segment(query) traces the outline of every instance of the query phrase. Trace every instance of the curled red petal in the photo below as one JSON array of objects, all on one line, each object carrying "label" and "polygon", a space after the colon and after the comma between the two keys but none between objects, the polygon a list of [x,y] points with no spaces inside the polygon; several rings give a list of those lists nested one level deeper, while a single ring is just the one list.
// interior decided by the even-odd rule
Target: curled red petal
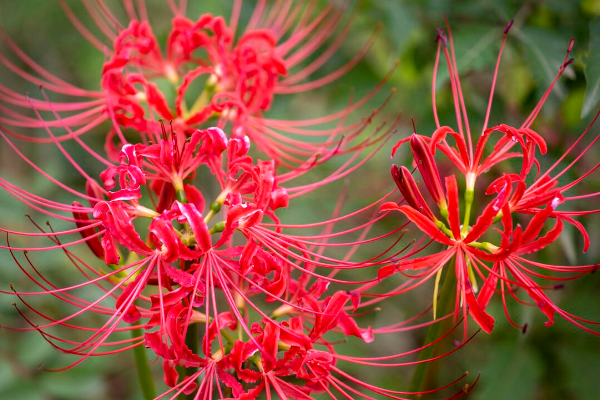
[{"label": "curled red petal", "polygon": [[460,220],[459,213],[459,209],[458,190],[457,183],[455,175],[450,176],[445,178],[446,189],[447,193],[448,201],[448,220],[450,227],[455,239],[457,240],[461,239]]},{"label": "curled red petal", "polygon": [[403,166],[399,167],[392,165],[391,169],[391,173],[398,188],[408,204],[415,209],[420,211],[425,215],[432,220],[436,219],[422,195],[413,177],[409,170]]},{"label": "curled red petal", "polygon": [[211,236],[207,225],[202,215],[193,203],[183,203],[176,201],[177,206],[189,224],[192,229],[197,246],[204,252],[208,251],[212,246]]},{"label": "curled red petal", "polygon": [[483,331],[489,334],[493,330],[495,319],[485,312],[483,308],[479,304],[473,293],[472,289],[469,282],[467,282],[465,290],[465,295],[467,304],[469,308],[469,313],[475,322],[481,327]]},{"label": "curled red petal", "polygon": [[443,190],[440,175],[433,155],[424,139],[419,134],[411,134],[410,144],[414,159],[420,172],[424,182],[427,188],[435,202],[442,207],[446,205],[446,201]]},{"label": "curled red petal", "polygon": [[198,211],[202,212],[205,207],[205,200],[203,196],[202,192],[192,185],[184,184],[184,192],[189,203],[194,205]]},{"label": "curled red petal", "polygon": [[391,206],[389,203],[384,203],[380,209],[384,211],[391,210],[397,210],[401,212],[423,232],[433,239],[441,243],[450,246],[452,246],[456,243],[443,233],[435,224],[435,223],[416,210],[409,206],[399,206],[393,202]]},{"label": "curled red petal", "polygon": [[472,284],[468,277],[466,260],[463,251],[457,251],[456,256],[456,265],[457,269],[462,269],[461,274],[457,274],[463,276],[461,285],[465,295],[465,299],[468,307],[469,313],[473,319],[486,333],[490,333],[492,331],[495,319],[485,312],[478,302],[473,292]]},{"label": "curled red petal", "polygon": [[338,320],[338,325],[346,335],[350,335],[355,336],[362,339],[365,343],[369,343],[374,340],[374,336],[371,327],[367,327],[366,329],[360,328],[354,319],[345,313],[340,313]]},{"label": "curled red petal", "polygon": [[280,187],[272,191],[270,197],[270,206],[273,211],[279,208],[284,208],[288,207],[289,203],[289,198],[288,194],[287,189]]},{"label": "curled red petal", "polygon": [[108,231],[101,237],[101,245],[103,249],[104,255],[104,260],[106,264],[118,265],[120,258],[112,235]]},{"label": "curled red petal", "polygon": [[[101,242],[99,238],[95,236],[85,242],[95,256],[104,261],[105,256],[105,252]],[[87,213],[81,212],[73,211],[73,215],[76,220],[76,226],[79,228],[85,227],[91,223],[90,219]],[[80,233],[83,238],[89,238],[97,233],[95,228],[92,227],[87,229],[81,230]],[[72,204],[73,207],[80,208],[84,208],[82,204],[78,202],[74,201]]]},{"label": "curled red petal", "polygon": [[482,213],[477,219],[475,224],[471,230],[464,239],[465,244],[476,240],[483,235],[492,224],[494,220],[500,211],[509,200],[509,185],[507,184],[500,192],[497,197],[488,204]]},{"label": "curled red petal", "polygon": [[140,255],[150,255],[152,251],[139,236],[134,227],[130,216],[125,209],[126,205],[118,201],[107,202],[103,201],[97,203],[94,209],[94,217],[102,222],[107,231],[105,235],[110,235],[120,244],[124,246],[131,251],[135,252]]},{"label": "curled red petal", "polygon": [[496,289],[498,281],[498,277],[499,263],[494,263],[492,271],[488,276],[485,281],[477,297],[477,301],[481,307],[485,310],[487,307]]}]

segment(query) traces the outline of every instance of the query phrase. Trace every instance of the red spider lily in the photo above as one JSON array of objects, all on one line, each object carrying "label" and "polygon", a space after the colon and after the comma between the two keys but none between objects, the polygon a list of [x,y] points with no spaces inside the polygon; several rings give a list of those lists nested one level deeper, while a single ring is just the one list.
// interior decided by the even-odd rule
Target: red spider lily
[{"label": "red spider lily", "polygon": [[[335,3],[315,15],[313,4],[277,1],[269,11],[266,0],[259,1],[244,33],[236,34],[242,1],[236,0],[230,22],[207,14],[194,21],[185,18],[185,2],[167,1],[175,16],[164,54],[147,19],[143,1],[123,3],[130,24],[123,26],[102,1],[84,2],[99,29],[113,44],[103,68],[102,92],[91,93],[72,87],[47,73],[9,42],[15,54],[43,78],[46,89],[60,94],[94,98],[87,103],[52,103],[42,89],[44,102],[14,95],[0,85],[0,101],[35,111],[36,120],[1,105],[7,125],[43,128],[52,142],[87,183],[85,194],[59,181],[28,159],[1,129],[0,134],[18,156],[72,198],[67,204],[47,199],[0,178],[0,187],[29,208],[77,228],[57,231],[36,225],[40,233],[7,230],[7,248],[22,271],[40,290],[2,292],[16,295],[30,311],[17,308],[31,327],[55,348],[78,358],[67,369],[93,356],[102,356],[144,346],[161,359],[164,383],[171,388],[159,398],[176,398],[183,393],[199,398],[290,398],[383,396],[396,399],[439,392],[461,381],[462,377],[438,389],[416,393],[379,388],[343,371],[345,362],[362,366],[401,367],[437,360],[461,348],[426,360],[397,362],[447,339],[469,313],[487,333],[495,321],[485,310],[494,292],[515,294],[512,284],[523,289],[551,321],[556,311],[578,325],[590,323],[557,308],[533,279],[545,277],[531,269],[584,273],[594,266],[549,266],[524,258],[558,239],[565,221],[588,233],[574,217],[587,213],[558,211],[567,200],[596,197],[597,193],[570,198],[565,193],[596,169],[571,184],[561,185],[557,179],[581,157],[552,177],[556,165],[529,184],[527,180],[536,162],[536,148],[545,153],[544,140],[527,126],[517,129],[502,125],[484,130],[474,153],[454,60],[451,64],[451,83],[457,104],[458,132],[440,125],[430,139],[416,134],[407,139],[429,195],[424,197],[409,169],[392,167],[392,175],[408,205],[385,202],[394,192],[359,210],[341,216],[342,195],[329,221],[299,224],[280,224],[279,212],[303,195],[354,173],[384,145],[398,123],[381,126],[357,144],[348,144],[369,126],[373,116],[348,126],[345,119],[379,90],[332,116],[305,121],[277,121],[263,117],[277,95],[317,88],[345,73],[363,54],[329,76],[303,84],[340,46],[346,33],[341,9]],[[430,310],[389,326],[371,328],[360,323],[360,316],[373,311],[371,307],[394,294],[408,291],[440,272],[453,258],[457,280],[455,325],[432,342],[416,349],[380,357],[358,357],[340,352],[335,345],[341,341],[373,342],[376,335],[428,327],[452,315],[416,325],[412,323]],[[469,220],[477,176],[512,157],[523,157],[520,173],[503,173],[485,192],[495,196],[471,228]],[[59,288],[37,266],[33,253],[60,250],[84,278],[84,282]],[[437,149],[454,161],[466,178],[465,224],[460,225],[458,186],[454,174],[442,180],[434,157]],[[391,292],[363,302],[362,297],[386,275],[412,270],[425,270],[418,282],[408,281]],[[114,125],[107,139],[107,159],[86,144],[78,137],[106,119]],[[338,169],[319,181],[293,186],[309,169],[342,152],[349,156]],[[80,165],[61,143],[71,138],[103,165],[99,180]],[[390,211],[402,211],[410,221],[380,236],[369,237],[370,229]],[[40,296],[53,296],[72,311],[57,319],[28,300]],[[412,222],[426,235],[400,250],[394,248]],[[361,281],[337,275],[367,268],[380,271],[379,276]],[[498,246],[481,240],[499,220],[504,228]],[[204,90],[190,108],[185,103],[192,86],[207,77]],[[158,87],[164,77],[178,92],[172,106]],[[81,33],[102,50],[103,46],[61,2]],[[100,326],[89,327],[75,321],[86,313],[102,317]],[[490,135],[502,132],[492,156],[482,157]],[[352,258],[359,248],[372,244],[376,255],[356,261]],[[272,158],[255,161],[248,152],[255,144]],[[422,257],[421,252],[435,241],[448,249]],[[321,48],[324,53],[298,72],[294,68]],[[323,137],[319,144],[290,138],[286,134]],[[400,239],[382,250],[378,242],[401,231]],[[82,256],[72,248],[85,242],[95,259]],[[16,73],[34,82],[39,80],[1,58]],[[516,216],[530,218],[525,229],[512,224]],[[139,134],[134,144],[126,141],[124,128]],[[189,344],[202,324],[199,349]],[[339,27],[342,33],[327,48],[326,39]],[[35,238],[50,240],[53,245],[34,247]],[[134,331],[130,339],[115,338],[115,332]],[[475,272],[486,281],[478,294]],[[337,128],[317,130],[318,125],[337,122]],[[170,133],[158,118],[172,120]],[[541,233],[552,218],[556,222],[545,235]],[[456,139],[456,149],[447,144],[448,134]],[[351,222],[351,228],[336,229],[339,222]],[[328,254],[330,249],[343,251],[344,257]],[[54,129],[64,129],[68,134],[55,136]],[[518,143],[520,154],[509,152]],[[451,398],[465,395],[468,386]],[[279,167],[297,167],[281,173]],[[210,176],[197,185],[199,176]]]},{"label": "red spider lily", "polygon": [[[346,5],[331,4],[319,12],[313,2],[276,2],[269,8],[266,0],[258,3],[243,32],[237,32],[243,2],[237,0],[232,4],[232,12],[227,22],[223,17],[206,14],[193,21],[185,17],[185,1],[179,6],[171,5],[173,19],[164,54],[155,36],[143,2],[124,1],[122,10],[111,10],[103,1],[94,6],[85,2],[92,21],[98,27],[102,40],[93,34],[64,1],[59,1],[67,16],[83,36],[108,57],[102,69],[101,92],[78,88],[54,76],[32,60],[4,33],[0,32],[15,57],[34,72],[30,73],[4,55],[0,55],[0,62],[21,78],[41,86],[59,97],[69,97],[69,102],[28,99],[0,84],[0,120],[6,133],[34,142],[75,140],[87,151],[94,153],[80,137],[108,119],[115,125],[106,139],[106,147],[114,157],[127,141],[121,128],[130,128],[141,134],[143,141],[159,141],[161,134],[158,118],[172,121],[176,131],[180,133],[180,143],[199,128],[215,125],[231,133],[233,138],[250,137],[255,145],[282,165],[309,167],[322,162],[326,155],[350,153],[363,143],[351,144],[369,125],[373,116],[357,122],[346,122],[347,117],[373,97],[381,85],[359,101],[351,103],[346,109],[327,116],[304,120],[290,121],[268,118],[264,114],[270,107],[275,95],[295,94],[319,88],[337,79],[354,66],[364,55],[372,43],[372,38],[353,59],[330,74],[309,80],[342,45],[348,34],[350,22],[345,19]],[[66,134],[53,138],[32,138],[10,130],[7,126],[22,128],[50,127],[66,129]],[[158,84],[162,80],[168,81],[176,95],[174,100],[162,92]],[[43,120],[31,117],[20,110],[34,108],[48,117]],[[115,16],[122,11],[129,19],[125,24]],[[113,44],[107,48],[103,43],[103,39]],[[204,85],[203,91],[196,90],[196,85]],[[318,52],[319,56],[308,62]]]},{"label": "red spider lily", "polygon": [[[380,269],[380,276],[387,276],[396,271],[424,270],[415,279],[414,287],[435,276],[434,319],[439,279],[445,266],[453,266],[456,283],[455,319],[468,313],[485,332],[491,332],[495,321],[486,309],[495,292],[501,294],[506,315],[510,323],[520,328],[510,316],[505,295],[506,291],[520,303],[536,306],[548,317],[547,325],[552,325],[556,313],[585,330],[597,334],[588,326],[598,324],[561,310],[546,294],[559,286],[539,284],[536,280],[550,280],[561,281],[578,278],[585,272],[593,271],[598,265],[569,266],[549,265],[535,261],[534,255],[559,238],[565,222],[574,225],[584,236],[584,252],[589,247],[589,238],[584,225],[573,217],[599,213],[599,209],[586,211],[561,211],[565,204],[572,200],[597,198],[599,194],[593,193],[568,197],[566,193],[600,168],[599,163],[571,182],[561,185],[559,178],[575,165],[598,140],[600,136],[593,137],[588,145],[565,167],[559,170],[561,162],[584,140],[596,119],[554,165],[542,173],[536,154],[536,148],[544,155],[547,149],[544,138],[530,129],[557,80],[572,61],[569,57],[573,44],[569,44],[566,56],[556,77],[536,107],[519,129],[502,124],[491,128],[487,127],[502,52],[511,23],[506,29],[495,71],[482,133],[473,147],[463,94],[458,77],[452,35],[448,28],[448,39],[440,30],[432,90],[434,117],[438,129],[429,137],[415,134],[398,142],[391,155],[404,143],[410,141],[411,150],[429,196],[438,207],[439,217],[430,208],[409,170],[403,167],[392,166],[392,175],[407,205],[389,202],[382,205],[381,211],[397,210],[402,213],[432,241],[445,246],[444,250],[416,258],[404,258],[396,264]],[[435,79],[439,57],[442,50],[447,62],[456,112],[457,129],[440,125],[435,105]],[[484,194],[496,196],[483,209],[473,225],[469,221],[476,190],[477,178],[491,169],[501,175],[489,185]],[[465,189],[462,226],[460,215],[460,204],[456,175],[451,175],[442,180],[434,157],[438,149],[451,161],[464,177]],[[523,160],[517,174],[510,171],[506,161],[519,156]],[[486,148],[493,133],[501,133],[500,137],[486,157]],[[491,235],[495,230],[500,234],[498,245],[480,239]],[[516,291],[521,288],[534,303],[528,303],[518,297]],[[477,276],[485,283],[478,294]],[[450,135],[455,141],[454,147],[446,140]],[[503,229],[493,227],[499,221]],[[516,145],[519,151],[511,151]],[[537,172],[532,171],[535,164]]]},{"label": "red spider lily", "polygon": [[[213,394],[214,384],[227,386],[234,396],[256,397],[261,391],[307,398],[314,392],[358,393],[353,386],[394,398],[407,393],[374,387],[343,372],[336,364],[337,358],[354,359],[333,352],[334,342],[323,337],[332,333],[371,342],[375,337],[371,328],[360,328],[354,317],[360,305],[360,291],[338,291],[325,298],[329,283],[370,287],[377,279],[355,282],[335,278],[335,272],[384,265],[402,252],[390,253],[391,248],[366,261],[349,261],[359,247],[378,240],[365,238],[378,217],[349,230],[333,231],[335,224],[377,208],[378,202],[344,216],[335,215],[330,221],[303,225],[281,225],[275,213],[292,199],[343,177],[362,166],[379,147],[363,158],[359,152],[321,182],[294,187],[282,186],[306,172],[302,170],[277,175],[273,161],[255,163],[248,154],[249,138],[228,138],[218,127],[192,133],[189,139],[179,144],[175,133],[165,131],[157,144],[125,144],[120,153],[118,166],[105,159],[106,169],[100,175],[101,185],[90,179],[85,193],[79,193],[49,175],[31,161],[1,132],[4,139],[25,161],[61,189],[89,203],[89,208],[76,201],[69,205],[48,200],[28,192],[0,178],[1,187],[23,203],[51,217],[78,225],[76,229],[33,233],[1,229],[11,236],[50,238],[54,245],[43,247],[19,247],[10,242],[6,244],[19,268],[41,289],[36,292],[10,291],[44,323],[37,323],[23,313],[31,327],[22,329],[36,331],[55,348],[79,358],[61,370],[78,365],[89,357],[116,353],[144,345],[162,359],[165,383],[173,388],[163,396],[197,392],[197,396]],[[29,253],[61,249],[86,282],[59,288],[41,273]],[[28,301],[31,296],[52,296],[76,309],[62,318],[54,318]],[[207,208],[203,193],[192,183],[200,167],[207,167],[221,192]],[[200,353],[186,345],[187,330],[198,324],[206,325]],[[97,267],[72,251],[72,246],[85,242],[95,256],[108,267]],[[87,313],[101,314],[105,320],[100,327],[83,327],[74,320]],[[321,235],[291,235],[282,230],[319,227],[325,228]],[[94,286],[102,292],[92,301],[75,295],[76,290]],[[136,329],[140,323],[145,333],[126,340],[112,338],[115,333]],[[323,253],[329,247],[350,249],[341,261]],[[67,159],[87,180],[91,176],[56,142]],[[329,243],[329,239],[350,235],[362,231],[360,239]],[[60,327],[75,332],[77,339],[68,338],[53,331]],[[176,366],[198,370],[180,378]],[[395,326],[378,328],[377,333],[396,332]],[[240,391],[243,383],[255,383],[254,389]],[[222,221],[210,226],[211,221],[223,211]],[[16,252],[25,250],[25,265],[18,258]],[[302,386],[287,381],[291,378],[305,380]],[[410,355],[413,351],[392,356],[388,359]],[[79,234],[81,239],[61,240]],[[260,368],[246,366],[257,361]],[[412,365],[408,362],[382,365]],[[139,229],[145,219],[147,230]],[[78,334],[88,334],[83,341]],[[232,340],[231,329],[238,338]]]},{"label": "red spider lily", "polygon": [[[223,335],[225,344],[205,360],[198,361],[198,371],[184,379],[159,397],[173,399],[183,393],[195,393],[196,398],[202,397],[212,399],[217,394],[217,398],[254,399],[265,393],[268,398],[275,395],[280,398],[312,399],[314,394],[336,398],[336,392],[349,399],[354,395],[369,397],[364,391],[396,399],[404,399],[406,395],[419,395],[436,392],[448,388],[463,379],[465,375],[443,387],[428,392],[416,393],[394,391],[376,387],[351,376],[337,366],[338,357],[344,359],[334,351],[335,343],[329,342],[316,333],[317,326],[307,326],[301,317],[279,322],[266,320],[252,325],[252,332],[256,341],[262,345],[262,351],[255,342],[235,340],[232,336],[236,328],[235,319],[229,314],[222,314],[214,321],[221,321],[221,330],[211,329],[213,341],[217,335]],[[343,302],[337,301],[340,297],[337,292],[332,298],[324,300],[330,304],[336,300],[338,311]],[[473,387],[465,386],[454,398],[462,396]],[[171,377],[176,375],[176,371],[169,365]],[[199,386],[196,381],[201,375],[202,380]],[[333,311],[328,304],[327,309]]]},{"label": "red spider lily", "polygon": [[[345,334],[359,331],[356,324],[344,311],[344,306],[350,301],[355,303],[355,295],[340,291],[323,300],[318,300],[327,285],[317,284],[309,289],[310,294],[297,297],[307,306],[303,309],[284,305],[272,312],[272,316],[252,325],[251,329],[254,340],[236,340],[233,336],[238,327],[234,317],[229,313],[220,314],[209,326],[204,341],[206,359],[184,365],[195,365],[199,370],[175,385],[177,374],[172,363],[163,364],[165,368],[165,377],[173,377],[172,388],[159,397],[173,399],[182,393],[196,393],[196,397],[213,398],[216,385],[219,398],[255,399],[264,391],[268,398],[274,394],[282,398],[313,398],[311,393],[321,393],[335,399],[335,391],[346,397],[354,394],[365,396],[353,386],[391,398],[403,399],[397,395],[414,395],[434,392],[448,388],[463,379],[465,375],[445,386],[428,392],[416,393],[393,391],[371,385],[346,373],[336,365],[338,360],[353,361],[369,365],[392,366],[413,365],[413,362],[393,364],[377,364],[381,360],[387,360],[412,354],[420,349],[388,357],[360,359],[342,355],[335,352],[335,342],[328,340],[323,336],[338,328]],[[166,358],[174,360],[174,353],[164,349],[155,352]],[[154,334],[149,334],[147,339],[150,347],[161,346],[154,338]],[[209,346],[211,341],[218,342],[217,350],[212,352]],[[285,320],[280,318],[296,313],[302,314]],[[467,386],[456,397],[460,396],[470,390]],[[230,395],[224,395],[222,387],[227,387]],[[203,375],[200,385],[195,381]],[[354,326],[349,333],[348,326]]]}]

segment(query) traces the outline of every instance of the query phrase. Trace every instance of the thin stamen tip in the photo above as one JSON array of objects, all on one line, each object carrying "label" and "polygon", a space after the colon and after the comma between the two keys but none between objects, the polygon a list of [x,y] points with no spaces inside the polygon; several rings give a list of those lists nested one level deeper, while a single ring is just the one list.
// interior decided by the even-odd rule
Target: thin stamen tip
[{"label": "thin stamen tip", "polygon": [[15,288],[13,283],[10,283],[9,285],[11,290],[14,291],[15,291]]},{"label": "thin stamen tip", "polygon": [[411,118],[411,120],[413,128],[413,135],[416,135],[417,134],[416,127],[415,123],[414,118]]},{"label": "thin stamen tip", "polygon": [[397,89],[395,88],[391,88],[391,92],[392,94],[396,93]]},{"label": "thin stamen tip", "polygon": [[526,334],[528,327],[528,323],[525,323],[523,326],[522,330],[522,334]]},{"label": "thin stamen tip", "polygon": [[569,44],[567,51],[567,53],[570,53],[572,50],[574,46],[575,40],[574,38],[571,38]]},{"label": "thin stamen tip", "polygon": [[445,48],[447,45],[447,39],[443,28],[436,28],[437,33],[438,33],[436,37],[435,42],[437,42],[441,40]]},{"label": "thin stamen tip", "polygon": [[570,64],[574,62],[574,58],[572,58],[568,59],[563,65],[563,68],[565,68],[570,65]]},{"label": "thin stamen tip", "polygon": [[508,34],[510,30],[514,23],[514,20],[510,20],[510,21],[507,25],[504,30],[504,34]]}]

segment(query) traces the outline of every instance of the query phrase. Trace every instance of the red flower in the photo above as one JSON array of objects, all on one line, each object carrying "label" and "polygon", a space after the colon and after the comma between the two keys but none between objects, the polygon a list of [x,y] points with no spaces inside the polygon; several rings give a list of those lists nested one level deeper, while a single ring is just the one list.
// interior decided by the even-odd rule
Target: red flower
[{"label": "red flower", "polygon": [[[254,161],[248,154],[249,138],[228,139],[218,127],[194,132],[182,145],[171,131],[155,144],[124,145],[117,166],[106,160],[107,168],[101,175],[105,188],[89,179],[85,195],[57,181],[31,162],[32,166],[66,192],[88,201],[89,208],[77,202],[67,206],[29,193],[0,178],[0,184],[17,199],[48,215],[75,223],[77,229],[36,234],[3,230],[13,235],[54,240],[54,246],[20,248],[8,243],[11,254],[18,250],[39,251],[63,250],[72,264],[83,274],[85,282],[58,288],[46,278],[38,280],[18,264],[40,289],[36,292],[13,292],[45,322],[36,323],[24,314],[32,329],[59,350],[79,357],[63,369],[73,367],[92,356],[116,353],[144,345],[161,358],[165,383],[171,388],[163,396],[191,393],[212,397],[214,384],[227,388],[235,398],[256,398],[261,392],[307,399],[321,392],[356,393],[354,387],[395,398],[404,393],[376,387],[345,373],[336,363],[340,360],[369,364],[375,361],[335,352],[336,338],[354,337],[366,343],[373,342],[375,333],[395,332],[395,327],[361,327],[357,321],[358,309],[371,306],[360,302],[361,292],[379,280],[353,282],[335,278],[337,271],[385,265],[401,253],[389,254],[385,251],[370,260],[350,261],[353,252],[360,246],[377,240],[364,238],[378,218],[348,230],[332,231],[336,223],[373,210],[379,202],[355,212],[316,224],[282,225],[276,212],[297,197],[353,172],[374,153],[355,163],[360,153],[324,180],[295,187],[281,186],[306,171],[294,171],[278,176],[274,161]],[[35,295],[49,295],[78,308],[76,312],[58,319],[30,306],[25,299]],[[192,183],[200,168],[205,168],[221,193],[207,206],[204,193]],[[70,247],[84,242],[107,266],[99,267],[73,254]],[[102,325],[91,328],[72,324],[73,319],[87,312],[104,317]],[[192,349],[185,341],[196,324],[205,324],[201,349]],[[94,286],[103,291],[93,301],[75,296],[73,291]],[[328,233],[312,236],[288,233],[284,229],[309,229],[322,225]],[[144,332],[124,341],[113,339],[113,333],[135,329],[136,322]],[[324,253],[330,245],[350,249],[343,260]],[[75,333],[76,339],[49,332],[54,326],[62,326]],[[350,285],[357,290],[339,290],[327,295],[329,283]],[[329,243],[329,237],[344,238],[362,229],[362,238]],[[78,233],[82,238],[63,243],[57,238]],[[177,366],[186,367],[186,376],[180,375]],[[78,339],[81,332],[90,334],[85,340]],[[411,353],[394,355],[389,358],[404,357]],[[212,221],[221,214],[221,222]],[[14,149],[19,150],[0,132]]]},{"label": "red flower", "polygon": [[[441,251],[416,258],[404,257],[394,265],[380,269],[380,277],[386,277],[396,271],[424,270],[415,277],[416,284],[388,295],[405,292],[436,275],[436,286],[434,294],[434,317],[439,278],[444,267],[453,267],[457,282],[455,320],[460,316],[460,304],[464,317],[468,313],[485,332],[491,332],[495,319],[487,313],[486,309],[500,282],[500,290],[507,318],[513,325],[518,326],[511,318],[506,303],[505,290],[520,303],[528,304],[517,296],[514,288],[521,288],[548,318],[547,325],[551,325],[556,313],[586,330],[598,335],[585,324],[596,324],[575,316],[561,309],[548,297],[547,292],[556,288],[538,283],[539,279],[560,281],[580,277],[581,273],[593,271],[598,265],[571,266],[549,265],[535,261],[532,257],[560,237],[564,222],[570,223],[582,232],[585,241],[584,252],[590,244],[584,225],[573,216],[597,214],[599,210],[581,211],[559,211],[570,200],[597,198],[598,193],[567,197],[566,193],[592,174],[600,166],[597,165],[572,182],[560,185],[558,179],[577,163],[600,136],[595,136],[573,162],[559,172],[555,171],[560,163],[588,133],[589,127],[555,164],[542,174],[536,155],[536,148],[544,155],[547,149],[545,142],[531,127],[557,79],[572,61],[569,57],[573,43],[569,44],[567,55],[560,66],[558,75],[533,111],[519,129],[502,124],[487,129],[500,59],[508,31],[507,27],[493,80],[488,107],[482,132],[473,146],[463,95],[457,73],[452,37],[448,29],[449,41],[441,30],[438,37],[438,56],[443,49],[447,62],[456,111],[457,129],[440,125],[435,105],[435,77],[437,69],[437,59],[433,82],[434,117],[437,128],[430,137],[413,134],[410,139],[412,153],[429,195],[424,197],[408,169],[392,166],[392,174],[407,205],[390,202],[381,205],[381,211],[400,211],[433,242],[439,243],[445,248]],[[473,225],[469,221],[475,198],[480,198],[476,184],[477,178],[492,169],[501,175],[485,189],[485,195],[495,196],[483,209]],[[464,177],[465,186],[464,205],[460,206],[457,180],[454,174],[446,177],[444,192],[434,155],[438,149],[449,159]],[[518,156],[522,159],[520,170],[515,174],[504,161]],[[429,208],[425,198],[430,198],[438,205],[440,218]],[[491,149],[487,149],[493,132],[502,134]],[[493,237],[494,231],[499,243],[495,245],[480,239]],[[518,222],[525,218],[530,219],[524,230]],[[403,138],[395,147],[391,155],[408,140]],[[485,283],[478,295],[478,276]],[[456,144],[452,147],[445,138],[451,136]],[[545,272],[566,273],[566,276],[549,275]],[[459,208],[464,210],[462,226]],[[549,229],[545,228],[551,220],[555,220]],[[503,229],[493,227],[500,221]],[[532,173],[533,166],[537,166],[537,173]]]},{"label": "red flower", "polygon": [[[0,108],[6,115],[0,122],[18,129],[39,127],[65,129],[65,135],[35,138],[5,129],[6,133],[34,142],[60,142],[73,139],[94,156],[95,151],[81,141],[80,136],[107,120],[113,121],[114,127],[106,138],[106,149],[114,156],[127,141],[121,129],[133,128],[145,142],[161,140],[159,118],[170,121],[179,134],[178,143],[182,144],[186,137],[207,126],[216,125],[231,133],[232,138],[250,137],[256,146],[277,162],[287,166],[309,168],[324,161],[334,154],[343,154],[372,143],[373,137],[351,144],[371,123],[372,118],[379,110],[360,123],[346,123],[346,119],[374,95],[381,86],[346,109],[327,116],[297,121],[284,121],[265,116],[276,95],[294,94],[319,88],[337,79],[354,66],[364,55],[372,43],[372,38],[353,59],[333,72],[317,79],[310,80],[311,75],[322,67],[344,42],[350,22],[343,20],[347,5],[331,5],[320,11],[303,3],[269,7],[262,3],[256,7],[243,32],[237,32],[243,0],[235,0],[230,18],[203,14],[194,21],[185,17],[185,9],[172,8],[172,24],[164,52],[155,36],[143,4],[124,4],[124,10],[113,9],[102,2],[98,10],[88,8],[92,22],[98,26],[105,38],[98,38],[85,27],[86,23],[78,18],[65,2],[60,2],[66,14],[83,36],[108,57],[102,69],[101,92],[78,88],[57,78],[25,55],[4,32],[0,33],[14,54],[33,70],[34,74],[24,71],[3,56],[0,61],[20,77],[42,87],[57,97],[68,97],[68,102],[49,100],[43,90],[43,100],[31,100],[0,85],[0,102],[21,109],[35,109],[40,115],[34,118],[0,104]],[[171,85],[176,97],[172,102],[157,84],[162,80]],[[117,16],[122,10],[128,19],[125,23]],[[322,126],[335,122],[338,127],[331,129]],[[110,49],[105,49],[104,39],[113,44]],[[317,140],[305,141],[304,136],[316,136]],[[318,53],[318,57],[309,62],[311,56]],[[42,114],[52,116],[44,120]]]}]

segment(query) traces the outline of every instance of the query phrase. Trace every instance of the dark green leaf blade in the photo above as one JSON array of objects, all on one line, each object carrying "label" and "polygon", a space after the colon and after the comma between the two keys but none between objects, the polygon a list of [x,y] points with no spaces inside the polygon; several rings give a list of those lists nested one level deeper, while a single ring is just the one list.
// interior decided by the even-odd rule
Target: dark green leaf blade
[{"label": "dark green leaf blade", "polygon": [[586,90],[581,113],[581,118],[586,117],[589,113],[595,109],[600,99],[600,17],[591,20],[589,25],[590,31],[589,55],[586,61],[585,71],[586,83]]}]

